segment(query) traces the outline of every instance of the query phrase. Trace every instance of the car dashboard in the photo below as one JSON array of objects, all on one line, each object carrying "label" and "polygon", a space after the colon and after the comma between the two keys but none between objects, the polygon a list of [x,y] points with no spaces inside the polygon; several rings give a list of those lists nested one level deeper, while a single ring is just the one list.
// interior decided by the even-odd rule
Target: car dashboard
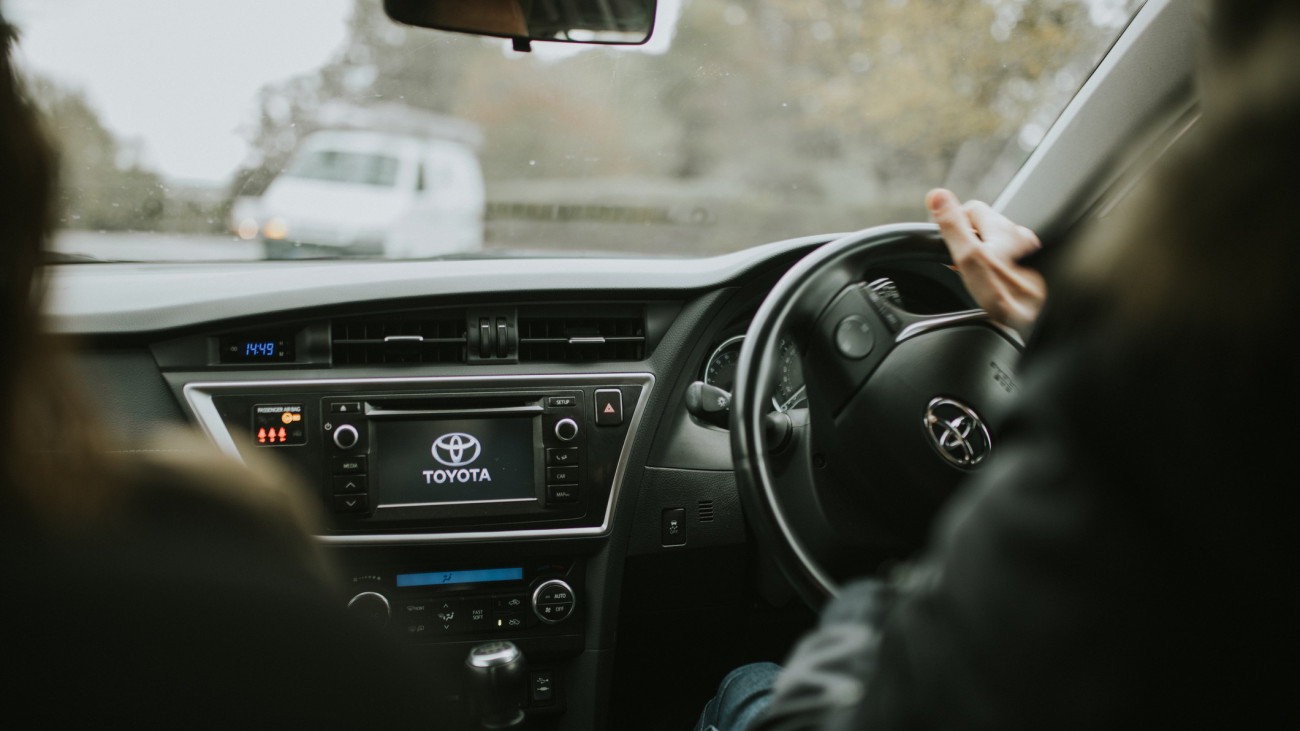
[{"label": "car dashboard", "polygon": [[[128,438],[193,425],[233,458],[270,453],[290,466],[317,500],[325,519],[318,537],[343,569],[349,607],[398,636],[423,656],[441,705],[464,714],[463,658],[478,643],[504,638],[517,643],[528,661],[530,717],[543,728],[583,728],[650,723],[619,700],[668,668],[638,640],[685,643],[710,625],[737,642],[755,612],[738,609],[752,600],[753,557],[732,473],[728,431],[684,408],[686,390],[695,380],[716,382],[744,325],[778,277],[828,236],[783,242],[711,259],[582,258],[506,259],[395,263],[358,261],[234,264],[118,264],[58,267],[49,282],[52,327],[77,341],[80,366],[115,429]],[[771,645],[783,647],[797,629],[781,619]],[[700,676],[722,671],[736,658],[723,652]],[[778,614],[789,590],[776,589],[777,602],[758,602]],[[685,691],[684,708],[709,684]],[[797,625],[807,612],[792,602]]]}]

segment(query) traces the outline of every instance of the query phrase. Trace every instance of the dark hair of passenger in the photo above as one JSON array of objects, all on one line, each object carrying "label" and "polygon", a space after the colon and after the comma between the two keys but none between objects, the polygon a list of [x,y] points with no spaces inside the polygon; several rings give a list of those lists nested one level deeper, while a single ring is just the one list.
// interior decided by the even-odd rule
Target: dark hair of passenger
[{"label": "dark hair of passenger", "polygon": [[1199,120],[1111,219],[1098,224],[1074,252],[1066,287],[1052,296],[1083,296],[1117,323],[1138,333],[1168,332],[1171,326],[1208,327],[1259,340],[1262,325],[1296,311],[1295,273],[1300,265],[1292,212],[1300,189],[1295,176],[1300,167],[1300,146],[1294,142],[1300,126],[1300,1],[1234,0],[1210,5],[1206,62],[1198,79],[1200,90]]},{"label": "dark hair of passenger", "polygon": [[32,516],[48,529],[69,528],[103,515],[116,486],[99,427],[69,372],[70,365],[63,346],[42,325],[42,310],[45,294],[42,265],[55,216],[54,203],[56,156],[9,58],[17,33],[0,15],[0,281],[0,428],[0,442],[6,451],[0,458],[0,501],[7,516]]}]

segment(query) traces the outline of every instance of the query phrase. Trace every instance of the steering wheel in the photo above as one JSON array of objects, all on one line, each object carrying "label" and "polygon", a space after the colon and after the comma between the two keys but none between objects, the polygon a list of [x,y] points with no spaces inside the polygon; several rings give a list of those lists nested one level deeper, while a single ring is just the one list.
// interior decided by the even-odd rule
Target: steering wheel
[{"label": "steering wheel", "polygon": [[[740,353],[732,402],[731,443],[742,504],[761,544],[773,555],[796,590],[814,608],[836,595],[842,581],[874,571],[921,548],[937,510],[965,475],[981,467],[997,442],[998,426],[1017,387],[1012,373],[1024,346],[1015,332],[992,322],[966,292],[934,224],[901,224],[868,229],[830,242],[803,258],[780,279],[754,316]],[[798,352],[806,386],[807,407],[775,411],[771,395],[789,361],[790,342]],[[787,356],[778,353],[784,339]]]}]

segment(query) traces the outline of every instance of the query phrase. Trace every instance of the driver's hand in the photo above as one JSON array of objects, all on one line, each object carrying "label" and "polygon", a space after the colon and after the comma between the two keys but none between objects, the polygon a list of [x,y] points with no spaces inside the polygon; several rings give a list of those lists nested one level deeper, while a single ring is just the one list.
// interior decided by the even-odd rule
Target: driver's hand
[{"label": "driver's hand", "polygon": [[1046,296],[1046,283],[1041,273],[1017,263],[1024,257],[1042,247],[1038,237],[1029,229],[1014,223],[982,202],[972,201],[962,204],[953,193],[945,189],[933,189],[925,197],[926,206],[938,226],[958,271],[973,298],[995,320],[1011,327],[1027,337],[1043,306]]}]

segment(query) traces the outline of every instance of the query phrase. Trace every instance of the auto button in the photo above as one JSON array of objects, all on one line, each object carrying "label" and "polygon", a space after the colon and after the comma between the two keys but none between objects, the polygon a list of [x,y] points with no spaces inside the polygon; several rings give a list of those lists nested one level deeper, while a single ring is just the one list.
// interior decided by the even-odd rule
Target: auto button
[{"label": "auto button", "polygon": [[532,606],[535,616],[544,623],[551,624],[556,624],[568,618],[573,612],[576,606],[576,598],[570,585],[560,579],[553,579],[544,582],[535,589],[532,598]]}]

